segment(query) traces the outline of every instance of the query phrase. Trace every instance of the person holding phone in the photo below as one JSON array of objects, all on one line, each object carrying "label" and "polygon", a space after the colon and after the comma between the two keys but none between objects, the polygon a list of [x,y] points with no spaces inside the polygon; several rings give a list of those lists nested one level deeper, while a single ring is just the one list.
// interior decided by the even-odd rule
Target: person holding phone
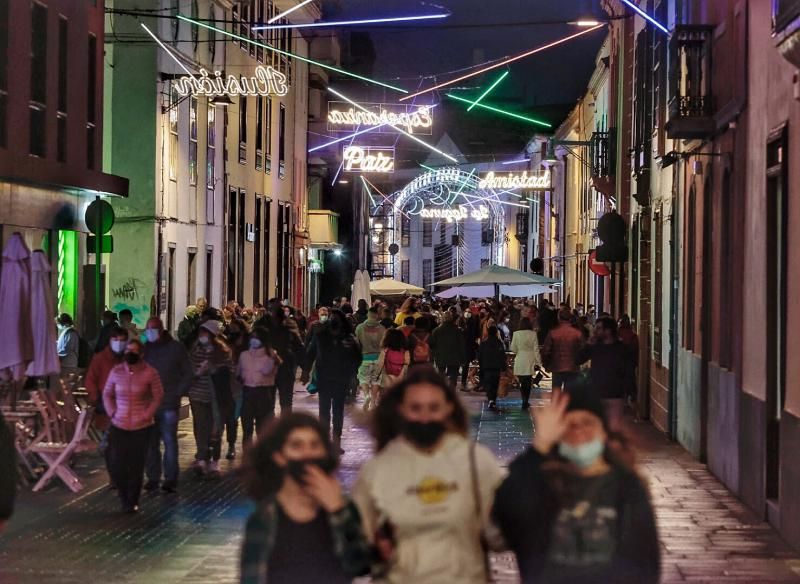
[{"label": "person holding phone", "polygon": [[329,584],[343,584],[369,572],[373,552],[362,531],[358,510],[343,494],[341,485],[333,474],[338,464],[338,457],[327,431],[317,419],[305,413],[289,413],[273,421],[255,445],[245,452],[244,478],[246,490],[256,503],[256,508],[247,522],[241,558],[240,584],[292,584],[318,582]]}]

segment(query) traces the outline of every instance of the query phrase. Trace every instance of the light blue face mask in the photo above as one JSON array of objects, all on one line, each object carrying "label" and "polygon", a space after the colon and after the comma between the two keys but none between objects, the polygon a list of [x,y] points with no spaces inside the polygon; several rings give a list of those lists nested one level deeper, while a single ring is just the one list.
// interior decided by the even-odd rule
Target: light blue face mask
[{"label": "light blue face mask", "polygon": [[145,334],[147,341],[153,343],[159,340],[161,334],[159,329],[152,329],[150,328],[145,330]]},{"label": "light blue face mask", "polygon": [[563,442],[559,443],[558,451],[560,455],[575,465],[580,468],[586,468],[592,465],[603,453],[605,446],[601,439],[596,439],[576,446],[569,445]]}]

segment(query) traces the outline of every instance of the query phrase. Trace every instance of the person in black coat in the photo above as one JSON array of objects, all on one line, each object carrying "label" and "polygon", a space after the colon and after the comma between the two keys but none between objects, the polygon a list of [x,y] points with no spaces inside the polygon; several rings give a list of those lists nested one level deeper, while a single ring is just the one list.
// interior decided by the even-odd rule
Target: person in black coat
[{"label": "person in black coat", "polygon": [[534,417],[535,432],[532,446],[510,464],[508,476],[496,493],[492,516],[517,560],[523,584],[592,584],[601,582],[619,584],[658,584],[660,572],[660,551],[654,515],[647,488],[634,469],[630,450],[620,437],[612,435],[608,429],[602,402],[588,390],[570,394],[555,392],[551,404],[543,408],[537,408]]},{"label": "person in black coat", "polygon": [[481,342],[478,352],[478,358],[480,366],[480,372],[483,385],[486,391],[489,409],[495,409],[498,390],[502,372],[506,370],[507,366],[507,362],[505,346],[500,339],[498,330],[496,326],[492,325],[487,328],[488,335],[487,339]]},{"label": "person in black coat", "polygon": [[297,326],[286,317],[283,308],[280,304],[273,304],[268,313],[254,324],[254,329],[266,329],[271,346],[277,353],[281,361],[276,377],[276,384],[282,413],[287,413],[292,410],[293,394],[297,368],[303,363],[304,359],[305,348]]},{"label": "person in black coat", "polygon": [[340,453],[344,452],[341,448],[344,408],[350,381],[360,367],[362,359],[361,348],[353,332],[348,319],[342,311],[332,309],[328,322],[312,337],[306,352],[306,358],[301,381],[307,384],[312,367],[316,364],[316,383],[319,399],[319,417],[323,425],[329,429],[333,425],[332,440]]}]

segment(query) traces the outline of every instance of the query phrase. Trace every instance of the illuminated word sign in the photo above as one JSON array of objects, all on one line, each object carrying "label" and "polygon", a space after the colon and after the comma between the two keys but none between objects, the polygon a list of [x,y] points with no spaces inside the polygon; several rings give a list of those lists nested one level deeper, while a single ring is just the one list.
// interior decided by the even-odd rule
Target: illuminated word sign
[{"label": "illuminated word sign", "polygon": [[489,210],[486,206],[482,205],[476,208],[468,209],[465,205],[461,205],[456,208],[425,208],[420,211],[419,215],[424,218],[444,219],[450,223],[457,221],[464,220],[468,218],[479,221],[489,218]]},{"label": "illuminated word sign", "polygon": [[471,177],[467,180],[468,175],[456,167],[446,167],[448,168],[439,169],[434,172],[427,172],[417,177],[400,192],[400,197],[405,198],[421,190],[438,185],[445,184],[454,185],[454,189],[460,188],[462,184],[466,182],[465,188],[474,187],[475,178]]},{"label": "illuminated word sign", "polygon": [[395,148],[379,148],[355,146],[346,146],[343,152],[343,160],[344,170],[348,172],[381,173],[390,173],[394,172]]},{"label": "illuminated word sign", "polygon": [[548,169],[540,173],[516,172],[496,174],[493,170],[480,178],[479,185],[479,189],[516,189],[539,190],[550,190],[552,186],[550,172]]},{"label": "illuminated word sign", "polygon": [[199,74],[195,76],[184,76],[177,80],[175,87],[179,95],[207,96],[209,97],[225,95],[230,96],[239,96],[272,95],[283,96],[288,94],[287,76],[271,67],[258,66],[255,70],[255,74],[251,77],[230,75],[223,77],[220,71],[215,71],[212,77],[206,69],[201,69]]},{"label": "illuminated word sign", "polygon": [[417,106],[401,104],[387,104],[371,103],[359,104],[364,110],[356,107],[346,102],[329,102],[328,109],[328,130],[332,132],[351,132],[359,128],[376,127],[375,133],[381,133],[394,132],[392,125],[402,128],[409,133],[423,135],[431,135],[433,120],[430,106]]}]

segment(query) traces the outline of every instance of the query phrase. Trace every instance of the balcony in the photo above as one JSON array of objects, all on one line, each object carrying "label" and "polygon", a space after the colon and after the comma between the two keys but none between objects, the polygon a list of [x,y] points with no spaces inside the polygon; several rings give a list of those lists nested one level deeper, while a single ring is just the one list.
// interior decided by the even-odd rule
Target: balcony
[{"label": "balcony", "polygon": [[613,198],[615,193],[615,185],[616,161],[615,157],[616,139],[615,129],[593,132],[590,141],[591,177],[594,188],[607,197]]},{"label": "balcony", "polygon": [[672,139],[701,139],[709,136],[715,129],[711,70],[712,60],[713,26],[682,25],[677,27],[670,41],[670,85],[673,89],[673,94],[670,99],[668,120],[666,124],[667,136]]},{"label": "balcony", "polygon": [[339,214],[335,212],[327,210],[308,210],[310,248],[320,249],[336,249],[340,247],[338,240],[338,224]]},{"label": "balcony", "polygon": [[772,10],[773,32],[776,46],[783,56],[787,60],[795,66],[800,68],[800,0],[772,0]]}]

